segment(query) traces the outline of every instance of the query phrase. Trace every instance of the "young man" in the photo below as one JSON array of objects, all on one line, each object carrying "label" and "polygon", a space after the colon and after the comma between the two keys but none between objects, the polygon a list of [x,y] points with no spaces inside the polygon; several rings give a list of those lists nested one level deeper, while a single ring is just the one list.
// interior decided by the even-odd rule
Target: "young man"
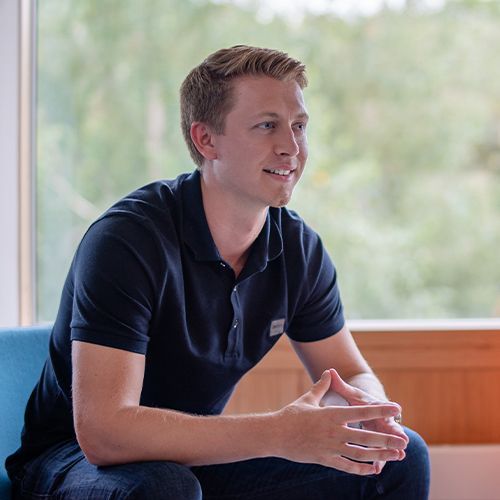
[{"label": "young man", "polygon": [[[247,499],[426,498],[428,490],[428,456],[423,439],[395,421],[401,407],[387,401],[383,388],[358,350],[344,321],[335,270],[318,236],[297,215],[285,208],[307,160],[307,113],[302,91],[306,84],[304,65],[279,51],[239,46],[214,53],[188,75],[181,88],[182,129],[197,169],[174,180],[153,183],[123,198],[90,227],[76,253],[64,289],[50,344],[50,357],[28,405],[22,446],[7,462],[17,498],[174,499],[229,498]],[[276,412],[239,416],[220,415],[237,381],[265,355],[285,332],[315,383],[305,395]],[[327,398],[339,393],[351,406],[337,405]]]}]

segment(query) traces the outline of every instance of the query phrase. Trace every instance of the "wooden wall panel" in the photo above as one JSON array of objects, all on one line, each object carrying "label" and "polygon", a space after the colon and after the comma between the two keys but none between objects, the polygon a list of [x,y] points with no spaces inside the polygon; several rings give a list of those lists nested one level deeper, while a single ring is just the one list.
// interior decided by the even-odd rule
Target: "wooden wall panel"
[{"label": "wooden wall panel", "polygon": [[268,411],[277,409],[296,399],[297,395],[303,393],[302,370],[280,370],[275,373],[257,369],[252,373],[247,375],[240,383],[237,389],[237,397],[233,397],[228,407],[231,413],[243,413],[251,411]]},{"label": "wooden wall panel", "polygon": [[[365,332],[353,333],[363,353],[383,383],[390,398],[404,406],[404,423],[420,432],[429,444],[500,443],[500,330],[483,331]],[[241,381],[226,410],[227,414],[274,410],[290,402],[308,389],[311,383],[289,343],[283,338],[271,353]]]}]

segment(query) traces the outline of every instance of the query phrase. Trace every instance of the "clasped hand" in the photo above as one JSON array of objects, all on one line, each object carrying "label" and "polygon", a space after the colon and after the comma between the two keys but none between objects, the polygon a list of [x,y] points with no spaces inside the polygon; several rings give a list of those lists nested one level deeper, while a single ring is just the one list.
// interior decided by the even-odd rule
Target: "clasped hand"
[{"label": "clasped hand", "polygon": [[[401,426],[394,421],[394,417],[401,412],[400,406],[395,403],[378,401],[367,393],[344,382],[335,370],[331,369],[324,372],[321,377],[308,392],[278,412],[281,430],[285,433],[283,437],[283,457],[294,461],[308,463],[317,463],[350,473],[361,475],[379,474],[387,461],[402,460],[405,456],[405,449],[408,443],[408,438]],[[321,406],[322,399],[331,389],[344,398],[350,406]],[[352,428],[348,424],[362,422],[362,428]]]}]

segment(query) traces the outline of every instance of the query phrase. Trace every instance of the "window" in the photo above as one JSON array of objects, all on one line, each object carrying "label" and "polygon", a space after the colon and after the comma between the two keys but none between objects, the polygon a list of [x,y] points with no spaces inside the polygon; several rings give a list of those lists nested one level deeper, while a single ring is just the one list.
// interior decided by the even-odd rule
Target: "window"
[{"label": "window", "polygon": [[310,85],[305,94],[311,117],[309,129],[310,155],[307,169],[291,205],[320,233],[337,266],[343,298],[349,318],[488,318],[500,315],[500,267],[497,262],[500,245],[500,51],[500,3],[427,1],[370,2],[372,11],[352,10],[337,11],[324,9],[308,10],[295,1],[295,10],[266,10],[260,2],[147,0],[111,2],[43,0],[38,13],[37,234],[37,319],[54,320],[61,289],[73,252],[89,223],[123,194],[156,178],[171,177],[193,168],[179,129],[178,88],[186,73],[212,50],[241,43],[279,48],[307,63]]}]

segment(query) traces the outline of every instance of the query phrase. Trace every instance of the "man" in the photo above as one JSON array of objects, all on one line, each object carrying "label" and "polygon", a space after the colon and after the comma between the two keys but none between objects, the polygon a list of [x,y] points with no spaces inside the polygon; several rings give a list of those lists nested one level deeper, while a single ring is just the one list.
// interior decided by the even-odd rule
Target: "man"
[{"label": "man", "polygon": [[[90,227],[79,246],[66,281],[50,344],[50,358],[28,404],[22,446],[7,462],[17,498],[182,499],[214,498],[269,499],[427,498],[428,488],[428,457],[422,438],[395,422],[401,407],[387,400],[382,387],[359,352],[344,321],[335,270],[318,236],[294,213],[285,208],[307,160],[307,114],[302,91],[306,84],[304,65],[278,51],[241,46],[215,52],[189,74],[181,88],[182,131],[198,169],[175,180],[152,183],[118,202]],[[236,416],[220,415],[237,381],[286,333],[315,383],[305,395],[280,410],[263,414]],[[328,403],[330,395],[341,395],[351,406]]]}]

